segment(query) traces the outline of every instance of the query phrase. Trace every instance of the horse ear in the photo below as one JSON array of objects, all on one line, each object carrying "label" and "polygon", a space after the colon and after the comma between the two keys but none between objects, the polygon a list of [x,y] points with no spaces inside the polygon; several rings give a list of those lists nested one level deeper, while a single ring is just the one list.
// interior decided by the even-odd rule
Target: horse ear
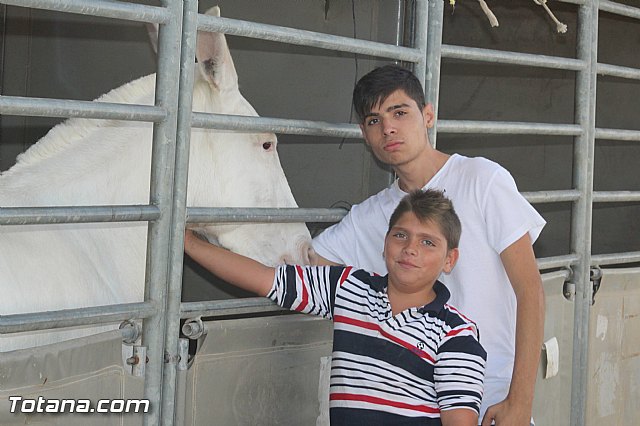
[{"label": "horse ear", "polygon": [[[225,90],[238,89],[237,75],[224,34],[199,31],[196,46],[196,57],[198,61],[198,67],[203,77],[213,86],[220,90]],[[213,16],[220,16],[220,10],[217,5],[208,10],[205,14]]]}]

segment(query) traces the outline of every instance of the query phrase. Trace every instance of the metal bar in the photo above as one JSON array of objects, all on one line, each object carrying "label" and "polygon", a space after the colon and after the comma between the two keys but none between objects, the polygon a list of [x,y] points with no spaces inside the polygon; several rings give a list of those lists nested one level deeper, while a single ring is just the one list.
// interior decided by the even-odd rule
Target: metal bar
[{"label": "metal bar", "polygon": [[607,265],[618,264],[635,263],[640,262],[640,250],[635,252],[631,252],[617,253],[606,254],[592,255],[591,260],[591,266],[602,266]]},{"label": "metal bar", "polygon": [[606,64],[599,64],[597,69],[599,75],[607,76],[611,76],[629,79],[640,80],[640,69]]},{"label": "metal bar", "polygon": [[580,126],[572,124],[554,124],[538,123],[516,122],[484,121],[450,120],[440,120],[438,131],[448,133],[474,133],[497,134],[524,134],[547,135],[557,135],[576,136],[582,133]]},{"label": "metal bar", "polygon": [[599,203],[608,203],[631,202],[640,202],[640,191],[598,191],[593,194],[593,201]]},{"label": "metal bar", "polygon": [[34,313],[28,313],[5,315],[0,315],[0,334],[4,334],[31,331],[86,325],[106,324],[121,321],[136,319],[147,318],[157,312],[156,304],[148,303],[131,303],[84,308],[69,309]]},{"label": "metal bar", "polygon": [[401,60],[412,62],[419,62],[422,58],[422,52],[416,49],[357,39],[286,27],[250,22],[227,18],[198,15],[198,30],[217,32],[233,35],[273,41],[337,51],[355,53]]},{"label": "metal bar", "polygon": [[190,207],[187,210],[187,217],[186,221],[189,223],[207,223],[218,222],[222,223],[251,222],[269,223],[274,222],[278,223],[299,222],[337,222],[343,218],[348,212],[343,209],[322,209],[300,208],[212,208]]},{"label": "metal bar", "polygon": [[158,206],[160,213],[159,219],[149,224],[147,243],[147,260],[145,282],[145,301],[151,301],[160,307],[158,314],[143,321],[142,345],[147,347],[148,362],[144,386],[144,398],[149,400],[153,410],[144,417],[144,426],[159,425],[163,417],[162,396],[164,364],[165,360],[164,346],[168,284],[169,245],[171,236],[171,221],[173,172],[175,161],[178,92],[180,75],[180,59],[182,24],[182,2],[170,0],[162,0],[161,5],[165,7],[172,18],[159,27],[158,52],[158,61],[155,96],[155,105],[167,109],[167,120],[154,124],[151,169],[150,204]]},{"label": "metal bar", "polygon": [[596,139],[615,140],[636,141],[640,141],[640,131],[633,130],[629,130],[611,129],[597,128],[595,134]]},{"label": "metal bar", "polygon": [[522,194],[526,200],[533,204],[536,203],[567,202],[570,202],[578,200],[580,196],[580,192],[576,190],[559,190],[555,191],[547,191],[527,192],[523,192]]},{"label": "metal bar", "polygon": [[567,268],[572,265],[576,263],[580,260],[580,256],[574,253],[574,254],[543,258],[537,259],[537,265],[540,270],[558,268],[562,267]]},{"label": "metal bar", "polygon": [[[271,132],[284,134],[309,135],[361,139],[362,135],[357,125],[351,124],[335,124],[315,121],[283,119],[215,114],[193,113],[192,126],[196,128],[214,128],[220,130],[251,132]],[[450,133],[518,134],[557,135],[575,136],[581,134],[582,130],[579,126],[572,124],[558,124],[514,122],[452,120],[439,120],[438,132]]]},{"label": "metal bar", "polygon": [[577,71],[584,70],[587,66],[585,62],[578,59],[539,55],[515,52],[508,52],[482,48],[468,47],[442,44],[442,57],[452,59],[468,60],[472,61],[504,64],[568,70],[573,71]]},{"label": "metal bar", "polygon": [[569,279],[570,275],[570,271],[567,269],[561,269],[563,270],[559,270],[547,273],[542,274],[542,278],[544,282],[545,279],[553,280],[562,277],[565,281]]},{"label": "metal bar", "polygon": [[416,0],[416,5],[413,44],[414,49],[418,50],[419,54],[418,60],[414,63],[414,72],[424,89],[427,67],[427,27],[429,11],[427,0]]},{"label": "metal bar", "polygon": [[585,3],[591,0],[558,0],[558,2],[565,3],[573,4],[578,5],[582,5],[587,4]]},{"label": "metal bar", "polygon": [[4,115],[36,116],[43,117],[59,117],[68,118],[72,117],[102,119],[159,122],[165,119],[166,113],[162,108],[151,106],[113,103],[89,101],[82,101],[24,97],[8,96],[0,96],[0,113]]},{"label": "metal bar", "polygon": [[[432,104],[436,118],[438,117],[440,85],[442,48],[443,22],[444,2],[436,1],[430,1],[429,6],[430,10],[428,15],[427,60],[427,71],[424,88],[427,102]],[[435,119],[433,127],[428,131],[429,140],[434,149],[437,145],[437,136],[439,124],[439,120]]]},{"label": "metal bar", "polygon": [[625,5],[611,1],[607,0],[599,0],[599,10],[619,15],[633,18],[640,19],[640,9],[635,7]]},{"label": "metal bar", "polygon": [[192,127],[197,128],[209,128],[221,130],[255,132],[269,132],[285,134],[325,136],[334,137],[361,139],[362,135],[358,126],[354,124],[336,124],[316,121],[283,119],[260,117],[253,117],[233,115],[193,113],[191,123]]},{"label": "metal bar", "polygon": [[166,10],[158,7],[107,0],[0,0],[0,3],[15,6],[52,10],[61,12],[103,17],[151,23],[166,23],[170,17]]},{"label": "metal bar", "polygon": [[[184,412],[176,413],[176,388],[178,384],[178,365],[181,351],[179,343],[180,325],[180,309],[182,285],[184,234],[186,217],[187,183],[190,146],[191,124],[194,78],[194,60],[196,53],[198,4],[198,0],[183,0],[180,64],[180,73],[178,93],[175,158],[174,166],[173,197],[170,224],[170,242],[167,305],[165,325],[164,348],[167,361],[164,367],[162,389],[162,424],[169,426],[184,416]],[[181,401],[184,395],[177,395]]]},{"label": "metal bar", "polygon": [[582,255],[573,270],[576,287],[574,310],[574,324],[571,405],[570,422],[571,426],[579,426],[585,424],[585,419],[588,377],[588,371],[585,367],[588,363],[589,323],[592,289],[590,282],[591,258],[593,181],[595,134],[598,28],[598,0],[594,0],[578,8],[577,57],[589,65],[586,69],[578,72],[576,81],[575,122],[583,128],[583,133],[576,137],[574,145],[574,169],[573,178],[574,184],[581,194],[580,199],[574,203],[571,225],[571,251]]},{"label": "metal bar", "polygon": [[59,223],[115,222],[146,221],[154,220],[159,217],[159,211],[156,206],[144,205],[125,205],[121,206],[88,206],[84,207],[68,206],[40,207],[0,207],[0,225],[52,224]]},{"label": "metal bar", "polygon": [[184,319],[197,316],[208,317],[214,317],[252,313],[271,312],[285,310],[269,299],[262,297],[253,297],[249,298],[197,302],[186,302],[181,304],[180,317]]}]

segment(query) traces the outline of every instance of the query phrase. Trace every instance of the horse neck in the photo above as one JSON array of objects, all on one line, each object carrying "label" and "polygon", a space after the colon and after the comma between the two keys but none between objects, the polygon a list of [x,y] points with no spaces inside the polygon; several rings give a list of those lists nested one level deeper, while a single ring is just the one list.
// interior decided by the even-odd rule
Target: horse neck
[{"label": "horse neck", "polygon": [[[139,189],[128,187],[123,193],[123,186],[131,182],[148,183],[148,169],[145,165],[149,156],[151,128],[150,123],[132,122],[122,122],[110,120],[70,119],[51,129],[49,133],[19,157],[16,165],[0,176],[0,197],[8,206],[13,201],[27,205],[36,205],[46,203],[62,205],[83,203],[102,204],[113,202],[144,202]],[[151,75],[124,85],[100,97],[97,101],[120,103],[147,104],[152,102],[155,76]]]}]

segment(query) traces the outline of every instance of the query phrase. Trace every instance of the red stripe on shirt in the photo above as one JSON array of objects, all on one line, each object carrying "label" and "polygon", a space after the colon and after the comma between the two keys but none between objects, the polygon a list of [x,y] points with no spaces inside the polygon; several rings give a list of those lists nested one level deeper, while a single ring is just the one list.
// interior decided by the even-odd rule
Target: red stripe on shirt
[{"label": "red stripe on shirt", "polygon": [[400,339],[384,330],[376,324],[340,315],[336,315],[334,318],[334,322],[347,324],[366,329],[377,331],[384,337],[406,348],[416,355],[429,361],[435,364],[435,360],[426,352]]},{"label": "red stripe on shirt", "polygon": [[448,337],[454,336],[462,332],[467,330],[473,332],[474,331],[473,327],[464,327],[466,328],[457,329],[453,329],[449,331],[446,335]]},{"label": "red stripe on shirt", "polygon": [[367,395],[342,393],[331,393],[330,400],[337,400],[360,401],[379,405],[395,407],[396,408],[406,409],[431,414],[436,414],[441,411],[437,408],[431,407],[424,405],[417,405],[400,402]]},{"label": "red stripe on shirt", "polygon": [[346,280],[352,269],[352,267],[350,266],[344,269],[339,280],[338,285],[339,286],[341,286],[345,280]]},{"label": "red stripe on shirt", "polygon": [[302,297],[302,299],[300,303],[295,309],[297,311],[301,312],[307,307],[308,303],[308,294],[306,286],[304,279],[304,272],[301,266],[297,265],[295,267],[298,275],[301,281]]}]

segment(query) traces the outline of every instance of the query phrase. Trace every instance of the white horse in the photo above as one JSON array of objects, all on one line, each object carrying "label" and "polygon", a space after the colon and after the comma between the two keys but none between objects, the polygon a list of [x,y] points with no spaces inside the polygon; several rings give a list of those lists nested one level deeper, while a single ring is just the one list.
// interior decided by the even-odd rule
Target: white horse
[{"label": "white horse", "polygon": [[[79,224],[0,226],[0,315],[34,312],[143,301],[147,223],[92,223]],[[53,128],[40,141],[18,157],[17,164],[0,176],[0,206],[53,206],[76,205],[143,204],[149,203],[150,159],[152,131],[151,123],[82,119],[70,119]],[[187,205],[192,206],[225,207],[297,207],[279,161],[274,134],[227,133],[195,128],[191,134],[191,145]],[[268,264],[284,262],[308,263],[310,236],[305,224],[242,224],[202,225],[193,226],[209,238],[232,250]],[[236,72],[223,34],[201,33],[198,38],[196,72],[193,95],[193,111],[258,116],[255,111],[239,92]],[[96,101],[141,104],[153,104],[155,75],[150,75],[118,87]],[[81,330],[0,336],[0,352],[81,336]]]}]

